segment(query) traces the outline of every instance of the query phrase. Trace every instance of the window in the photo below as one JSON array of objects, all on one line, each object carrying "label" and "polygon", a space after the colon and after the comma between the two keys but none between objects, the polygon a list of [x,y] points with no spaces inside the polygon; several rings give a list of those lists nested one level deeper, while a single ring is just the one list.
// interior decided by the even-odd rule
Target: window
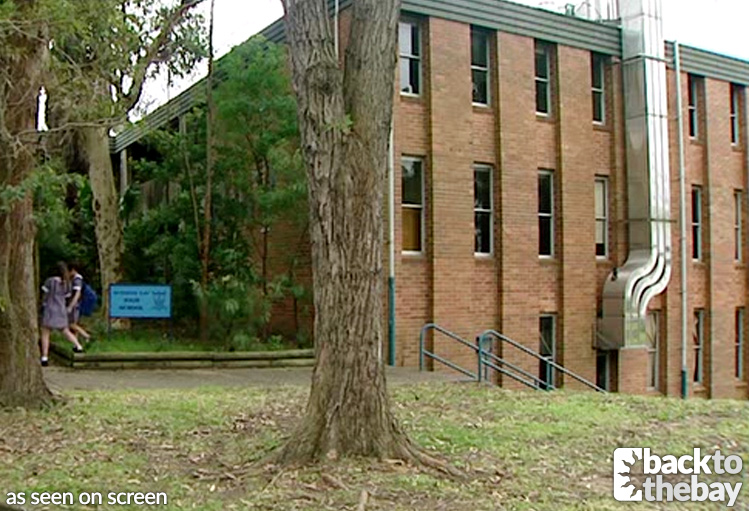
[{"label": "window", "polygon": [[402,158],[402,251],[407,252],[422,252],[423,248],[424,226],[424,191],[423,160],[416,158]]},{"label": "window", "polygon": [[491,254],[493,247],[493,189],[492,168],[485,165],[476,165],[474,168],[474,207],[475,229],[475,254]]},{"label": "window", "polygon": [[596,385],[605,390],[610,390],[610,359],[609,352],[604,350],[597,350],[596,361]]},{"label": "window", "polygon": [[479,105],[489,105],[490,101],[490,76],[489,72],[490,64],[490,41],[489,34],[478,29],[472,28],[471,33],[471,65],[473,92],[473,103]]},{"label": "window", "polygon": [[595,181],[595,196],[596,252],[596,257],[604,258],[608,256],[608,179],[604,177],[597,177]]},{"label": "window", "polygon": [[730,84],[730,112],[731,134],[731,143],[734,145],[740,145],[740,98],[742,91],[743,93],[741,86],[734,84]]},{"label": "window", "polygon": [[536,113],[544,115],[549,115],[551,111],[551,46],[542,42],[536,41],[535,46],[535,74],[536,96]]},{"label": "window", "polygon": [[740,380],[744,380],[744,325],[745,309],[742,307],[736,309],[735,316],[735,377]]},{"label": "window", "polygon": [[421,92],[421,63],[422,47],[421,42],[420,27],[417,22],[409,21],[401,21],[399,24],[399,43],[400,87],[401,94],[410,95],[419,95]]},{"label": "window", "polygon": [[593,113],[593,122],[597,124],[605,124],[605,68],[606,60],[605,56],[593,52],[591,55],[592,91]]},{"label": "window", "polygon": [[554,256],[554,207],[553,172],[548,170],[540,170],[538,178],[538,199],[539,233],[539,256],[550,257]]},{"label": "window", "polygon": [[658,311],[649,311],[646,317],[646,330],[648,357],[648,388],[657,390],[659,387],[659,371],[660,331],[660,317]]},{"label": "window", "polygon": [[698,186],[692,186],[692,256],[693,260],[702,260],[702,231],[701,227],[702,211],[702,189]]},{"label": "window", "polygon": [[539,317],[539,354],[542,358],[539,362],[539,370],[538,379],[541,381],[540,388],[546,391],[554,387],[554,368],[547,362],[555,360],[556,340],[555,315],[544,314]]},{"label": "window", "polygon": [[743,250],[742,241],[742,215],[743,193],[739,190],[734,191],[734,234],[735,256],[735,260],[740,262],[743,258],[742,254]]},{"label": "window", "polygon": [[694,312],[694,323],[693,340],[694,358],[693,379],[694,383],[703,384],[704,352],[704,309],[696,309]]},{"label": "window", "polygon": [[699,135],[699,99],[700,81],[698,77],[690,74],[688,77],[688,107],[689,137],[696,139]]}]

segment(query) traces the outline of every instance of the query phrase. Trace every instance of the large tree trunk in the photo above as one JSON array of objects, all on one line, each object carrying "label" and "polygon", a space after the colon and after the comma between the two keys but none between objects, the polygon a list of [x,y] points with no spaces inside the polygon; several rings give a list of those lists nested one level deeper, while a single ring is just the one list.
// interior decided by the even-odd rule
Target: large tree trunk
[{"label": "large tree trunk", "polygon": [[401,430],[391,410],[383,363],[377,355],[383,338],[383,205],[396,59],[396,32],[400,0],[355,0],[344,71],[339,67],[326,0],[284,0],[286,23],[308,180],[314,287],[315,321],[314,328],[316,359],[310,396],[303,422],[279,454],[281,463],[307,462],[339,456],[360,456],[414,460],[423,459]]},{"label": "large tree trunk", "polygon": [[109,139],[106,127],[86,127],[79,130],[79,148],[85,162],[93,197],[93,207],[95,215],[95,226],[102,290],[102,299],[104,315],[108,318],[109,306],[109,285],[121,281],[122,273],[121,261],[124,244],[122,223],[119,214],[119,199],[116,189],[113,169],[109,149]]},{"label": "large tree trunk", "polygon": [[[35,408],[49,401],[52,396],[44,381],[39,360],[37,316],[37,298],[34,269],[34,249],[35,231],[32,196],[29,192],[25,197],[11,202],[10,207],[0,208],[0,406],[21,406]],[[34,145],[29,143],[29,134],[34,134],[37,108],[36,99],[40,86],[47,48],[42,26],[35,29],[32,23],[14,36],[3,41],[5,47],[0,47],[0,189],[21,185],[31,174],[36,165]],[[28,21],[37,4],[33,0],[17,1],[20,17]]]}]

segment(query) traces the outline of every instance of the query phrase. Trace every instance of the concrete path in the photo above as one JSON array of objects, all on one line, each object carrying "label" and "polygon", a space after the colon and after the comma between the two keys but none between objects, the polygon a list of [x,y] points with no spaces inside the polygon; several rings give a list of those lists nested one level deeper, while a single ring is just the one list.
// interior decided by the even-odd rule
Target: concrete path
[{"label": "concrete path", "polygon": [[[44,369],[45,379],[52,389],[61,390],[133,389],[166,388],[190,388],[204,386],[245,386],[310,385],[311,368],[285,368],[263,369],[254,368],[240,369],[165,369],[143,370],[75,370],[63,367],[48,367]],[[425,382],[454,381],[466,380],[464,376],[446,373],[420,372],[416,369],[399,367],[393,368],[387,367],[388,384],[397,385]]]}]

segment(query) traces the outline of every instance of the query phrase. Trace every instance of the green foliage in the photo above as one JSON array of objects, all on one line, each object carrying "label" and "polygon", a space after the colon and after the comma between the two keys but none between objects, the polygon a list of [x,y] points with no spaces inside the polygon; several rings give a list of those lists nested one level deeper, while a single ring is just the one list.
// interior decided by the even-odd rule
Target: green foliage
[{"label": "green foliage", "polygon": [[139,281],[168,282],[174,286],[175,315],[181,318],[196,318],[200,302],[206,300],[210,317],[210,338],[236,349],[266,336],[273,303],[286,298],[306,296],[304,288],[293,278],[299,256],[296,250],[266,252],[264,246],[272,243],[273,234],[287,229],[302,236],[306,223],[306,188],[302,162],[299,154],[295,104],[286,67],[283,48],[254,37],[219,62],[215,90],[217,147],[213,178],[210,267],[209,282],[205,289],[201,286],[200,241],[204,228],[204,199],[206,195],[206,125],[204,108],[196,108],[182,119],[185,127],[182,133],[166,130],[155,132],[146,139],[142,157],[130,162],[136,182],[124,197],[122,210],[126,217],[124,266],[128,278]]},{"label": "green foliage", "polygon": [[[50,65],[52,71],[46,85],[54,102],[55,121],[74,120],[120,120],[134,105],[138,98],[140,82],[164,66],[178,76],[190,71],[199,60],[205,57],[205,37],[202,17],[190,10],[174,27],[162,45],[158,35],[184,2],[156,0],[61,0],[51,13],[50,36],[52,40]],[[151,47],[156,48],[152,55],[148,53]]]}]

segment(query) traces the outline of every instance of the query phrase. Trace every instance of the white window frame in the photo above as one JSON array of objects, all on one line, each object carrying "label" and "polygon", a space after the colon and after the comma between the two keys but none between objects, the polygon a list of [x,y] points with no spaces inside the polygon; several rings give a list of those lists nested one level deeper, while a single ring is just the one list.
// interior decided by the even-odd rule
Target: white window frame
[{"label": "white window frame", "polygon": [[737,307],[735,314],[735,377],[739,380],[744,381],[744,372],[745,331],[744,327],[745,317],[745,307]]},{"label": "white window frame", "polygon": [[474,246],[474,255],[477,257],[491,257],[494,253],[494,171],[492,165],[482,164],[474,164],[473,168],[474,172],[474,191],[475,189],[475,177],[477,172],[488,172],[489,176],[490,196],[490,209],[481,208],[477,208],[474,201],[474,227],[476,227],[475,222],[475,213],[488,213],[490,218],[489,247],[489,252],[477,252]]},{"label": "white window frame", "polygon": [[[542,313],[539,317],[539,356],[545,359],[556,363],[557,359],[557,315],[553,313]],[[541,344],[542,340],[541,321],[545,318],[551,318],[551,347],[552,354],[550,358],[541,355]],[[556,388],[556,369],[552,366],[550,373],[551,382],[547,382]],[[539,375],[539,379],[543,379],[540,374]]]},{"label": "white window frame", "polygon": [[[556,235],[555,228],[555,206],[556,208],[555,199],[554,171],[549,169],[539,169],[537,179],[540,180],[541,176],[549,176],[550,187],[551,213],[542,213],[540,210],[540,201],[537,197],[538,228],[539,244],[538,249],[539,253],[538,256],[542,259],[551,259],[555,257],[555,239]],[[550,254],[540,254],[540,243],[541,231],[540,226],[541,222],[541,218],[551,218],[550,225]]]},{"label": "white window frame", "polygon": [[646,328],[649,342],[647,347],[648,353],[648,381],[647,388],[650,390],[660,390],[660,344],[661,339],[660,324],[660,315],[659,311],[648,311],[646,320],[648,323]]},{"label": "white window frame", "polygon": [[[702,241],[703,237],[702,232],[702,202],[703,200],[702,187],[698,185],[692,185],[692,192],[691,200],[692,210],[692,241],[693,245],[692,252],[692,261],[701,261],[703,258],[703,245]],[[693,197],[697,194],[697,200]],[[697,207],[695,212],[695,203]],[[695,255],[695,249],[696,251],[696,258]]]},{"label": "white window frame", "polygon": [[[473,81],[473,73],[476,71],[484,73],[486,77],[486,96],[487,100],[486,103],[477,102],[472,100],[472,104],[475,106],[486,107],[491,105],[492,98],[491,95],[491,75],[490,71],[491,63],[491,40],[489,36],[489,33],[483,30],[471,27],[471,69],[472,87],[476,87]],[[473,37],[479,37],[485,39],[486,43],[486,67],[475,65],[473,61]]]},{"label": "white window frame", "polygon": [[699,122],[699,80],[697,76],[690,74],[688,76],[688,127],[689,137],[694,140],[698,139],[700,135]]},{"label": "white window frame", "polygon": [[[403,19],[399,21],[399,35],[401,25],[407,25],[412,28],[410,34],[412,37],[413,30],[417,30],[418,40],[418,54],[409,53],[405,53],[401,50],[400,39],[398,44],[399,58],[399,72],[401,72],[400,63],[401,59],[407,59],[409,62],[414,60],[418,62],[418,77],[419,91],[417,92],[399,90],[402,96],[415,97],[420,97],[424,86],[423,81],[423,37],[421,24],[417,21],[412,19]],[[408,68],[410,72],[410,66]]]},{"label": "white window frame", "polygon": [[[605,84],[606,80],[606,58],[600,54],[593,52],[591,54],[591,90],[593,105],[593,123],[596,125],[605,125],[606,121],[606,88]],[[597,98],[600,102],[601,120],[595,119],[595,109]],[[596,72],[600,72],[600,87],[595,86]]]},{"label": "white window frame", "polygon": [[731,83],[730,86],[730,111],[731,133],[731,142],[733,146],[740,146],[740,102],[741,86]]},{"label": "white window frame", "polygon": [[[594,212],[595,216],[596,230],[599,223],[604,223],[604,254],[600,255],[596,253],[596,259],[605,260],[609,258],[609,181],[607,177],[603,176],[596,176],[595,181],[595,188],[600,184],[603,186],[603,198],[604,202],[603,207],[603,216],[599,217],[597,214],[597,207]],[[597,192],[594,188],[594,202],[598,196]]]},{"label": "white window frame", "polygon": [[[539,40],[535,40],[534,58],[534,85],[537,89],[539,83],[545,84],[546,88],[546,102],[548,110],[547,112],[539,111],[537,101],[535,107],[537,116],[550,117],[553,108],[552,103],[551,85],[552,81],[551,48],[549,44]],[[546,72],[546,77],[540,77],[538,74],[535,63],[537,54],[543,54],[545,58]],[[537,96],[534,88],[534,102]]]},{"label": "white window frame", "polygon": [[734,190],[734,240],[735,262],[742,262],[743,258],[743,231],[742,227],[743,219],[742,211],[743,203],[743,192],[740,190]]},{"label": "white window frame", "polygon": [[695,358],[695,362],[693,377],[693,383],[700,385],[702,385],[704,381],[704,367],[705,329],[704,327],[705,313],[704,309],[694,309],[694,325],[695,331],[693,335],[697,338],[698,343],[693,343],[693,349]]},{"label": "white window frame", "polygon": [[[420,210],[420,250],[402,250],[402,254],[407,255],[422,255],[425,250],[426,233],[425,232],[425,204],[426,200],[425,193],[425,161],[423,157],[407,156],[401,156],[401,165],[406,162],[415,163],[419,163],[421,167],[421,205],[403,203],[403,192],[401,192],[401,209],[416,209]],[[401,225],[401,231],[403,228],[402,223]]]}]

